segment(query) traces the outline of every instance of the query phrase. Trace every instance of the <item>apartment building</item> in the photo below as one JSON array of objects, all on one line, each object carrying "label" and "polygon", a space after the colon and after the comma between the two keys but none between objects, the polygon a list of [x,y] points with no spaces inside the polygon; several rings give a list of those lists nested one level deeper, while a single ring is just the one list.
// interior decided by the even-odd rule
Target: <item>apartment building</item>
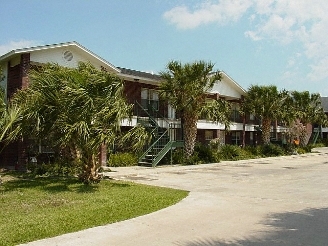
[{"label": "apartment building", "polygon": [[[6,98],[9,100],[16,90],[29,86],[28,72],[32,65],[39,65],[47,63],[56,63],[62,66],[75,68],[80,61],[89,62],[97,68],[116,74],[124,80],[124,94],[128,102],[134,104],[134,115],[131,121],[126,120],[122,122],[122,129],[128,129],[139,123],[148,125],[158,130],[158,137],[166,131],[167,141],[175,143],[181,140],[181,129],[179,116],[177,111],[166,102],[161,101],[157,89],[161,81],[160,75],[115,66],[83,46],[76,42],[62,43],[18,49],[10,51],[0,57],[0,65],[3,70],[5,78],[0,84],[5,88],[6,94]],[[239,106],[247,92],[235,81],[226,73],[222,70],[222,80],[217,82],[207,96],[213,98],[222,98],[232,103],[233,107],[233,111],[231,117],[232,123],[227,131],[225,124],[216,123],[200,119],[197,124],[197,142],[206,143],[213,139],[219,139],[223,144],[250,145],[256,144],[260,137],[256,127],[258,123],[252,114],[244,116],[239,113]],[[8,145],[0,154],[0,165],[7,166],[22,167],[29,160],[30,154],[28,150],[28,145],[26,141],[21,141]],[[39,150],[41,154],[48,149],[40,146]],[[169,147],[177,146],[180,144],[174,144]]]}]

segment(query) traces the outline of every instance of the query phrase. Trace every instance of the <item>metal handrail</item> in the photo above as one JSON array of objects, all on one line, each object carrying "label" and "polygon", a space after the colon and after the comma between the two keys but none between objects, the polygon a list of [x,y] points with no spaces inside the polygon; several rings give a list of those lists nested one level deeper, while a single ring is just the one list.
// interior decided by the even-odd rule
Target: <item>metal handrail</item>
[{"label": "metal handrail", "polygon": [[[153,108],[151,104],[148,104],[148,110],[144,110],[146,109],[137,101],[136,100],[136,105],[144,112],[152,123],[154,123],[154,127],[155,127],[151,132],[151,134],[155,135],[155,132],[159,133],[158,130],[159,128],[163,128],[166,130],[159,136],[157,136],[157,138],[148,148],[142,155],[139,159],[139,163],[140,162],[148,155],[146,154],[152,153],[151,158],[152,164],[154,167],[154,160],[157,160],[163,149],[167,148],[168,144],[172,145],[173,142],[178,141],[177,138],[177,134],[175,131],[173,136],[172,136],[172,132],[168,132],[172,129],[177,129],[181,128],[181,123],[171,123],[165,118],[154,108]],[[166,127],[161,127],[155,119],[156,118],[160,119],[159,118],[165,123]],[[150,111],[154,112],[154,115],[149,114]],[[137,117],[139,117],[139,111],[137,111]],[[175,140],[172,141],[171,137]]]}]

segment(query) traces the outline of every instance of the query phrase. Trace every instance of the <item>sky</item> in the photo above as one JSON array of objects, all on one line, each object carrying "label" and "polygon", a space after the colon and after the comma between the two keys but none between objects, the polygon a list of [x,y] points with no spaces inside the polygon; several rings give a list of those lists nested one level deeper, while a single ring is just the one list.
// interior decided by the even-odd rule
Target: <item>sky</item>
[{"label": "sky", "polygon": [[0,56],[13,49],[72,41],[76,41],[115,66],[156,73],[164,71],[169,61],[175,60],[186,63],[202,60],[215,64],[215,70],[223,70],[241,86],[246,90],[252,85],[275,85],[280,89],[306,91],[328,97],[328,0],[155,0],[59,0],[55,1],[35,0],[0,0]]}]

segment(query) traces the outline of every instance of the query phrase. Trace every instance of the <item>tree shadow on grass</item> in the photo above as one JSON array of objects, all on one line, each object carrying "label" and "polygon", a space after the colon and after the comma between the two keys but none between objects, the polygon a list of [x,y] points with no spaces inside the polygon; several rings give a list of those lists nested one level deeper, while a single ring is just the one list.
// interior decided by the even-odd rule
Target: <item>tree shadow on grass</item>
[{"label": "tree shadow on grass", "polygon": [[[37,189],[45,191],[51,193],[69,192],[86,193],[91,193],[96,192],[99,188],[99,184],[94,184],[86,185],[81,182],[75,177],[35,177],[31,175],[16,175],[13,179],[6,181],[1,187],[4,192],[9,191],[7,192],[17,189]],[[126,183],[122,183],[111,181],[104,180],[100,182],[111,182],[111,187],[129,187],[130,185]]]},{"label": "tree shadow on grass", "polygon": [[293,212],[274,214],[268,217],[264,224],[275,229],[273,232],[269,232],[258,238],[254,237],[242,239],[237,239],[230,242],[214,239],[201,239],[192,241],[182,242],[176,245],[185,246],[251,246],[279,246],[283,245],[288,246],[302,245],[307,246],[321,246],[328,245],[328,208],[321,209],[309,209],[298,212]]}]

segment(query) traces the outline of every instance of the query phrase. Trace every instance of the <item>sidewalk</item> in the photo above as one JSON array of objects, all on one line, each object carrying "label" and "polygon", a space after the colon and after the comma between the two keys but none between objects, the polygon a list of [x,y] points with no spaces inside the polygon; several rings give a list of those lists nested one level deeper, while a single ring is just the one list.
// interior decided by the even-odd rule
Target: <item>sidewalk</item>
[{"label": "sidewalk", "polygon": [[324,245],[328,242],[328,148],[315,149],[321,153],[281,157],[257,159],[190,166],[173,166],[154,168],[137,167],[121,168],[114,168],[109,174],[112,178],[154,185],[190,190],[189,196],[175,205],[156,212],[129,220],[55,237],[26,244],[30,246],[45,245],[76,246],[99,245],[184,245],[188,246],[197,245]]}]

